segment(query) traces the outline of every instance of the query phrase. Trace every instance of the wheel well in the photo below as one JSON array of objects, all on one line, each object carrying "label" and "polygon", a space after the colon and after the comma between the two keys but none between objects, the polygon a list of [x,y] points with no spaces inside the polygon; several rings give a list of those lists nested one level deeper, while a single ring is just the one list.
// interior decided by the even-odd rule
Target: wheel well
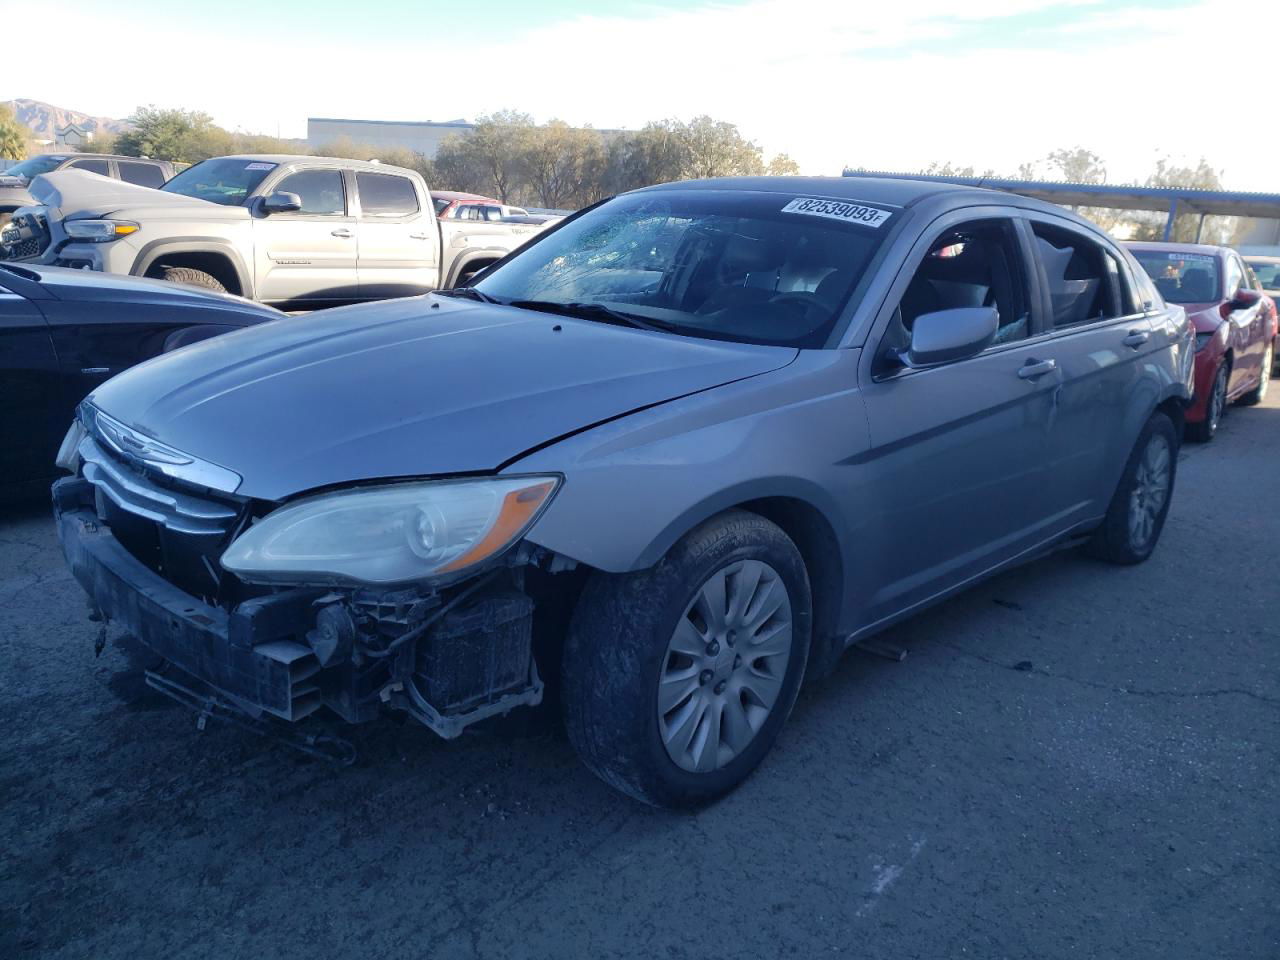
[{"label": "wheel well", "polygon": [[151,278],[163,278],[163,270],[167,267],[184,267],[200,270],[216,278],[228,292],[238,295],[244,295],[239,275],[230,259],[224,254],[208,251],[191,251],[169,254],[162,254],[148,268],[145,275]]},{"label": "wheel well", "polygon": [[480,256],[465,262],[457,268],[454,279],[453,284],[457,285],[465,275],[477,273],[482,270],[501,259],[499,256]]},{"label": "wheel well", "polygon": [[1177,435],[1181,439],[1185,426],[1185,405],[1183,401],[1174,397],[1169,397],[1157,406],[1156,410],[1163,413],[1171,419]]},{"label": "wheel well", "polygon": [[756,513],[777,525],[790,537],[800,551],[809,575],[814,608],[813,639],[808,673],[811,678],[823,676],[834,666],[843,649],[843,643],[837,632],[845,579],[840,548],[833,528],[821,511],[805,501],[784,497],[769,497],[739,504],[737,508]]}]

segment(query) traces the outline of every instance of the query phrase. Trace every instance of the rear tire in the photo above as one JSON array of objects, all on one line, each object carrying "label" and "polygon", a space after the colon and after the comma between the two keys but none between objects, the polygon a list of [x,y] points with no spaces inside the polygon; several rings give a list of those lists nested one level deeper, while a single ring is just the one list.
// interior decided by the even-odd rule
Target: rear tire
[{"label": "rear tire", "polygon": [[1137,564],[1149,558],[1159,540],[1168,512],[1174,488],[1179,447],[1177,432],[1170,418],[1163,413],[1156,411],[1146,423],[1131,453],[1104,520],[1086,546],[1086,551],[1097,558],[1118,564]]},{"label": "rear tire", "polygon": [[1227,407],[1226,397],[1229,373],[1229,367],[1225,360],[1219,365],[1212,382],[1210,395],[1206,403],[1205,418],[1200,422],[1187,424],[1186,429],[1187,435],[1196,442],[1206,443],[1212,440],[1216,434]]},{"label": "rear tire", "polygon": [[1274,344],[1268,344],[1262,362],[1259,382],[1253,390],[1241,397],[1240,402],[1241,406],[1250,406],[1259,404],[1267,396],[1274,359]]},{"label": "rear tire", "polygon": [[609,785],[643,802],[663,807],[686,807],[707,803],[731,791],[759,765],[794,705],[808,658],[813,615],[809,581],[799,550],[780,528],[756,514],[735,510],[709,520],[686,535],[653,568],[628,575],[595,574],[586,586],[574,615],[564,652],[562,701],[567,734],[584,764]]},{"label": "rear tire", "polygon": [[200,287],[223,293],[227,292],[225,286],[215,277],[208,273],[197,269],[185,267],[162,267],[159,278],[169,282]]}]

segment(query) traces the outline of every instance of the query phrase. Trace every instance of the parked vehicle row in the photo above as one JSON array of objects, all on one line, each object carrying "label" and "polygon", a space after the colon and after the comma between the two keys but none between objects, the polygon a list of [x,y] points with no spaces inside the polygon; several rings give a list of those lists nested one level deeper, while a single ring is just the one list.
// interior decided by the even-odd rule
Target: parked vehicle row
[{"label": "parked vehicle row", "polygon": [[1166,301],[1183,305],[1196,329],[1196,370],[1195,401],[1186,411],[1188,434],[1194,439],[1207,442],[1213,438],[1230,402],[1254,405],[1266,397],[1274,364],[1277,333],[1276,304],[1237,252],[1227,247],[1193,244],[1133,242],[1127,245]]},{"label": "parked vehicle row", "polygon": [[[1197,332],[1183,306],[1166,301],[1131,253],[1090,223],[1046,202],[942,183],[786,177],[695,181],[629,192],[566,219],[460,289],[278,320],[162,356],[99,385],[81,405],[57,457],[71,474],[53,486],[57,527],[69,566],[99,614],[129,631],[170,665],[149,684],[207,708],[297,723],[321,708],[353,724],[396,709],[449,738],[486,717],[538,703],[555,676],[569,738],[586,765],[612,786],[649,803],[686,806],[724,795],[760,764],[807,679],[823,675],[846,648],[991,574],[1056,548],[1082,543],[1108,562],[1137,564],[1154,551],[1169,509],[1185,412],[1193,396]],[[239,170],[179,175],[180,185],[258,228],[303,195],[286,179],[307,173],[336,191],[319,217],[378,211],[403,220],[411,191],[364,179],[403,173],[241,158]],[[177,200],[171,214],[189,233],[206,208]],[[47,222],[54,237],[76,218],[53,204]],[[421,181],[409,180],[420,211],[438,222]],[[123,213],[67,204],[119,225]],[[169,222],[149,211],[140,229]]]},{"label": "parked vehicle row", "polygon": [[90,275],[79,271],[21,264],[0,263],[0,501],[46,488],[58,471],[54,462],[60,440],[80,401],[101,383],[146,359],[217,335],[284,316],[279,311],[235,297],[139,278]]},{"label": "parked vehicle row", "polygon": [[195,164],[153,190],[71,169],[40,175],[28,187],[35,204],[19,209],[4,233],[4,245],[25,262],[171,280],[235,294],[274,305],[306,309],[422,293],[460,283],[502,257],[544,227],[539,223],[439,218],[427,185],[419,173],[378,163],[331,158],[275,155],[218,157]]},{"label": "parked vehicle row", "polygon": [[[1251,255],[1243,258],[1254,282],[1255,289],[1260,289],[1271,299],[1273,307],[1280,313],[1280,257],[1272,256]],[[1280,315],[1277,320],[1278,329],[1273,344],[1273,377],[1280,374]]]},{"label": "parked vehicle row", "polygon": [[[0,229],[9,222],[14,211],[35,202],[27,189],[35,177],[61,170],[79,170],[146,187],[159,188],[174,174],[171,162],[103,154],[73,153],[39,154],[7,168],[0,175]],[[28,246],[9,252],[10,258],[31,256],[38,252]]]}]

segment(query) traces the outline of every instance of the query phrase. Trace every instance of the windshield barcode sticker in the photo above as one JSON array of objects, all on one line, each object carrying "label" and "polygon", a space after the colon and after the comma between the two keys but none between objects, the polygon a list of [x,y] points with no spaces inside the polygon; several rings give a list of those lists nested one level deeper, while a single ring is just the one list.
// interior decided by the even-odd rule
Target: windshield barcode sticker
[{"label": "windshield barcode sticker", "polygon": [[818,216],[875,228],[880,227],[892,214],[888,211],[854,203],[812,198],[795,198],[785,205],[781,212]]},{"label": "windshield barcode sticker", "polygon": [[246,165],[244,169],[247,170],[272,170],[276,165],[275,163],[261,162],[251,162]]},{"label": "windshield barcode sticker", "polygon": [[1188,253],[1168,253],[1168,259],[1174,261],[1207,262],[1212,263],[1215,259],[1213,256],[1200,254]]}]

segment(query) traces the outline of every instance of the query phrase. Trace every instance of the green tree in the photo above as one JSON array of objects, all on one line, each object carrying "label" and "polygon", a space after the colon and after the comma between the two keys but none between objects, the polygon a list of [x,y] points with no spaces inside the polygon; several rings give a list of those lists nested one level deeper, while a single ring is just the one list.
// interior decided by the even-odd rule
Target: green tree
[{"label": "green tree", "polygon": [[474,128],[465,136],[448,138],[440,147],[434,162],[443,189],[452,189],[491,195],[506,203],[516,202],[526,182],[526,157],[530,132],[535,127],[529,115],[513,111],[500,111],[479,118]]},{"label": "green tree", "polygon": [[1107,179],[1107,169],[1101,157],[1092,151],[1079,146],[1070,149],[1062,148],[1050,152],[1045,159],[1051,176],[1062,181],[1073,183],[1098,184],[1105,183]]},{"label": "green tree", "polygon": [[12,109],[5,105],[0,105],[0,158],[7,158],[17,161],[25,159],[27,152],[27,142],[30,133],[22,124],[18,123]]},{"label": "green tree", "polygon": [[[1203,242],[1233,245],[1247,228],[1247,223],[1243,218],[1226,216],[1206,216],[1201,230],[1199,214],[1189,211],[1175,217],[1170,239],[1179,242],[1195,242],[1198,233]],[[1168,157],[1158,159],[1155,170],[1147,179],[1145,185],[1151,187],[1171,187],[1201,190],[1223,190],[1220,170],[1215,170],[1203,156],[1195,165],[1180,164]],[[1158,214],[1133,217],[1136,222],[1133,233],[1137,239],[1162,239],[1166,217]]]},{"label": "green tree", "polygon": [[232,134],[213,124],[211,116],[202,112],[146,106],[138,108],[129,119],[132,128],[117,137],[116,148],[122,155],[141,156],[191,163],[231,152]]},{"label": "green tree", "polygon": [[528,129],[523,135],[523,154],[520,165],[530,197],[539,206],[556,209],[581,207],[602,196],[601,175],[606,150],[600,134],[590,128],[574,128],[559,120],[553,120],[544,125]]},{"label": "green tree", "polygon": [[774,156],[767,165],[765,172],[771,176],[794,176],[800,173],[798,164],[786,153],[781,153]]}]

